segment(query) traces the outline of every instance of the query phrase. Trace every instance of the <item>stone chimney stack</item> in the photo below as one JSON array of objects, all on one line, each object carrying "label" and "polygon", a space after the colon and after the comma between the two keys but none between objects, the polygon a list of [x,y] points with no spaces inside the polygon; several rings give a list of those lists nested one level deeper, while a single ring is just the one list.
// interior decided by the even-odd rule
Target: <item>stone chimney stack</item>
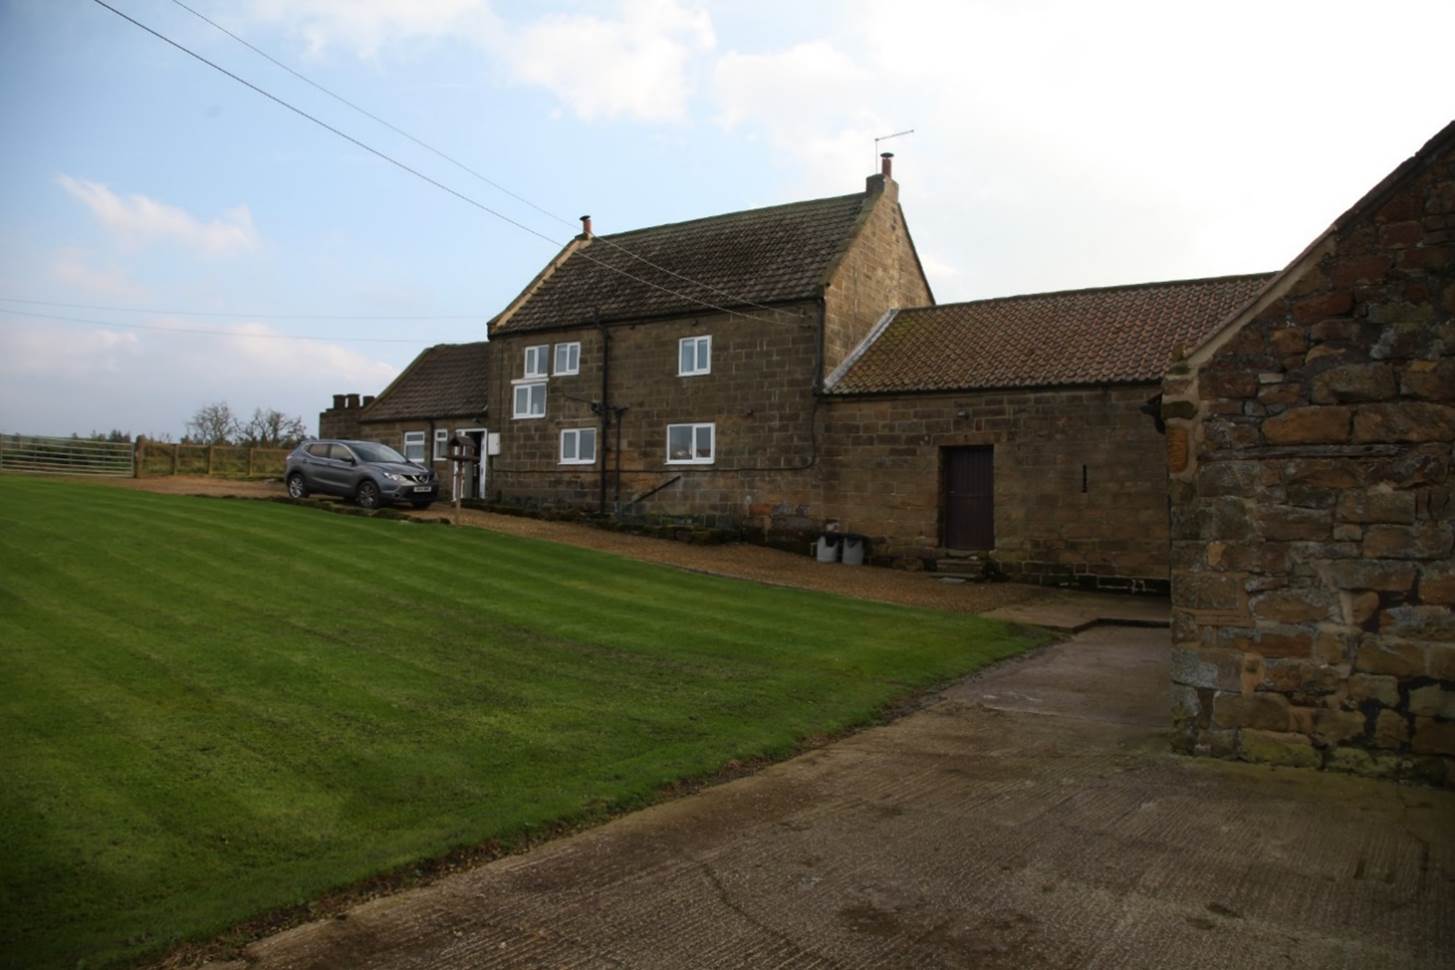
[{"label": "stone chimney stack", "polygon": [[885,194],[892,200],[897,200],[897,184],[892,176],[893,152],[882,152],[881,157],[881,169],[879,173],[869,176],[866,180],[866,193],[871,194]]},{"label": "stone chimney stack", "polygon": [[582,227],[581,238],[588,240],[592,238],[593,234],[592,225],[592,216],[588,214],[580,217]]}]

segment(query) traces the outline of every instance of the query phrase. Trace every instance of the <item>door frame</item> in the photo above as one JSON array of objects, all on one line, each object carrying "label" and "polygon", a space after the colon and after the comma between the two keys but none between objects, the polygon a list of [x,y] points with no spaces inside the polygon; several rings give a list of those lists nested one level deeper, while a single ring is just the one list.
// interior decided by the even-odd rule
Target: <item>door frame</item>
[{"label": "door frame", "polygon": [[481,427],[462,427],[454,429],[454,434],[467,435],[479,432],[481,436],[480,445],[477,457],[477,468],[476,477],[477,499],[483,499],[486,495],[487,474],[486,470],[488,464],[486,452],[489,434],[488,429]]}]

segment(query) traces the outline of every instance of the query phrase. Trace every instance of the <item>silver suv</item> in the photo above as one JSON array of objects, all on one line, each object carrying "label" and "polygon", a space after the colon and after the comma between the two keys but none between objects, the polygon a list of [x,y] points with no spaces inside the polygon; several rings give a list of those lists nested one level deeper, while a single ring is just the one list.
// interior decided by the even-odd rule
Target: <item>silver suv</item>
[{"label": "silver suv", "polygon": [[392,448],[375,442],[324,439],[307,441],[295,448],[286,459],[285,478],[289,496],[300,499],[314,492],[351,498],[361,507],[370,509],[397,502],[408,502],[416,508],[426,508],[438,497],[439,485],[438,478],[432,469],[409,461]]}]

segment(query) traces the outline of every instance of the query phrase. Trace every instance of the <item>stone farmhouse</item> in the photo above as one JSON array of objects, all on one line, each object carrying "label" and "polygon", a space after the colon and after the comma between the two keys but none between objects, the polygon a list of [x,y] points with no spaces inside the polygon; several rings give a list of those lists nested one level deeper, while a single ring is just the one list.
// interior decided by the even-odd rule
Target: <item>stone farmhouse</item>
[{"label": "stone farmhouse", "polygon": [[1166,376],[1162,411],[1167,424],[1171,495],[1173,630],[1173,716],[1180,748],[1195,753],[1455,783],[1455,444],[1455,129],[1454,122],[1359,201]]},{"label": "stone farmhouse", "polygon": [[[409,450],[459,428],[499,433],[500,454],[485,460],[471,493],[505,504],[605,512],[730,528],[754,539],[805,552],[810,538],[829,525],[868,537],[872,561],[916,568],[993,570],[1018,580],[1087,588],[1166,592],[1172,577],[1162,377],[1175,357],[1228,331],[1229,321],[1276,282],[1273,273],[1133,285],[937,305],[919,262],[887,156],[863,192],[607,235],[593,235],[591,220],[489,324],[489,343],[475,347],[480,397],[454,404],[449,393],[427,394],[433,347],[357,418],[365,433]],[[321,428],[349,418],[337,407],[322,415]],[[429,402],[399,409],[390,399]]]}]

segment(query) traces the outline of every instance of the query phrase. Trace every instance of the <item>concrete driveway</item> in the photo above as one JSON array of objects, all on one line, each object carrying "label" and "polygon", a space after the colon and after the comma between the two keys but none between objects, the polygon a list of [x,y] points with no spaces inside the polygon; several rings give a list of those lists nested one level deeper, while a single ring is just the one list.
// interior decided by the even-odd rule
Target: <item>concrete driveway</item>
[{"label": "concrete driveway", "polygon": [[597,829],[257,942],[227,968],[1147,967],[1430,968],[1455,964],[1455,794],[1303,771],[1189,760],[1166,754],[1166,630],[1100,628],[956,686],[917,713],[737,781],[631,815]]}]

